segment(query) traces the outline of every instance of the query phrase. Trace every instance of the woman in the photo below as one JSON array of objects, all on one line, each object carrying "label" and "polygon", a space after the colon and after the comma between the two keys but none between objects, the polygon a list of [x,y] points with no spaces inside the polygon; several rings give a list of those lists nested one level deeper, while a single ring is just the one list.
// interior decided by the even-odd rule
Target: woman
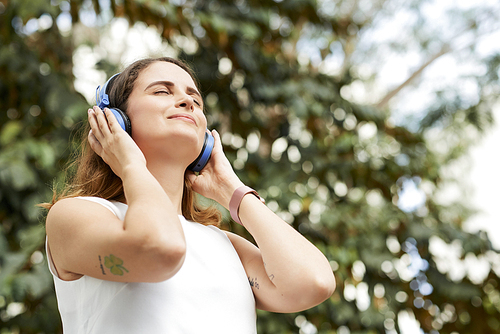
[{"label": "woman", "polygon": [[[131,136],[122,129],[110,109],[95,107],[88,111],[90,130],[84,141],[82,153],[76,162],[78,168],[73,181],[54,204],[50,204],[46,224],[48,257],[54,278],[64,332],[72,333],[256,333],[255,307],[274,312],[296,312],[315,306],[330,297],[335,288],[335,280],[327,260],[321,252],[263,204],[256,194],[239,180],[224,154],[218,132],[212,131],[214,145],[210,160],[199,174],[186,169],[197,157],[204,143],[207,125],[202,99],[191,71],[183,62],[169,58],[139,60],[132,64],[109,83],[105,93],[109,92],[110,106],[119,108],[127,114],[132,125]],[[194,192],[214,200],[231,211],[233,218],[244,226],[254,238],[258,247],[233,233],[223,232],[214,226],[220,221],[220,214],[213,208],[201,208],[195,201]]]}]

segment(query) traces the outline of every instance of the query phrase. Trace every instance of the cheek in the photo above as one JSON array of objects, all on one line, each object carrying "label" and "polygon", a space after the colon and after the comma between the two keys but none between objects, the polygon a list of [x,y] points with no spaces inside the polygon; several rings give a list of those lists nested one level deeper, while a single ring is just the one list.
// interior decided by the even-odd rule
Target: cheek
[{"label": "cheek", "polygon": [[207,128],[207,119],[205,113],[201,110],[198,112],[200,113],[199,117],[198,117],[203,124],[201,124],[199,125],[205,128]]},{"label": "cheek", "polygon": [[132,126],[132,128],[140,129],[143,131],[154,131],[161,126],[161,120],[153,115],[132,115],[130,118]]},{"label": "cheek", "polygon": [[205,133],[207,132],[207,128],[209,130],[207,127],[207,121],[205,115],[203,114],[198,118],[200,123],[198,129],[198,134],[201,145],[203,145],[203,144],[205,140]]},{"label": "cheek", "polygon": [[155,140],[159,139],[164,136],[165,130],[165,125],[162,119],[157,118],[153,115],[135,114],[130,116],[132,131],[132,138],[137,142],[142,142],[145,140]]},{"label": "cheek", "polygon": [[139,106],[130,105],[128,114],[132,124],[132,128],[141,129],[147,131],[154,131],[160,127],[164,121],[165,118],[160,109],[155,104],[151,103],[143,103]]}]

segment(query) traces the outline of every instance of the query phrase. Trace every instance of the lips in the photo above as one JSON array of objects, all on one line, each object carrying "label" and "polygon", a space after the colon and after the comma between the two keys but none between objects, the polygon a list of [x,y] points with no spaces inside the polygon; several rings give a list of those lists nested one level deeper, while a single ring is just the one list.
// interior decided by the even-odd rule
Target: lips
[{"label": "lips", "polygon": [[170,119],[180,120],[184,121],[189,122],[195,125],[197,125],[197,124],[193,116],[186,114],[176,114],[169,117],[167,118]]}]

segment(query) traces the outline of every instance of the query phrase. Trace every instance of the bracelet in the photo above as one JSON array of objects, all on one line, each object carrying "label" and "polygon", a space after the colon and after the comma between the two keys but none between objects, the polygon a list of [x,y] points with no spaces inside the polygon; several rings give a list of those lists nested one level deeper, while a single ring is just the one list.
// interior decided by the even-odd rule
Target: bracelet
[{"label": "bracelet", "polygon": [[241,221],[240,221],[238,213],[240,204],[242,200],[245,195],[250,193],[254,195],[263,203],[265,203],[265,200],[259,196],[259,194],[253,189],[247,186],[241,186],[235,190],[232,196],[229,204],[230,214],[233,220],[237,223],[241,225],[242,225]]}]

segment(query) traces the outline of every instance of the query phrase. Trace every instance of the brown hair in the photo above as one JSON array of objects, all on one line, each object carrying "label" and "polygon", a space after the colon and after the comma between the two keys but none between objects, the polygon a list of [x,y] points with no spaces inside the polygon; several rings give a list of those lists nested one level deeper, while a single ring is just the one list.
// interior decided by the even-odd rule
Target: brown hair
[{"label": "brown hair", "polygon": [[[68,180],[59,192],[55,186],[51,203],[44,203],[39,205],[49,210],[59,199],[81,196],[91,196],[100,197],[108,200],[125,201],[122,181],[103,160],[103,159],[92,150],[88,142],[87,136],[90,130],[90,126],[87,120],[80,135],[80,146],[76,157],[71,161],[66,170],[66,176]],[[193,79],[198,88],[199,84],[195,77],[193,72],[187,64],[179,60],[167,57],[149,58],[136,61],[129,66],[114,79],[109,91],[110,105],[120,109],[126,113],[128,100],[139,74],[150,65],[155,62],[163,61],[175,64],[185,70]],[[187,177],[185,175],[184,182],[182,204],[182,213],[186,219],[207,225],[219,225],[221,220],[221,214],[214,206],[204,207],[200,205]]]}]

